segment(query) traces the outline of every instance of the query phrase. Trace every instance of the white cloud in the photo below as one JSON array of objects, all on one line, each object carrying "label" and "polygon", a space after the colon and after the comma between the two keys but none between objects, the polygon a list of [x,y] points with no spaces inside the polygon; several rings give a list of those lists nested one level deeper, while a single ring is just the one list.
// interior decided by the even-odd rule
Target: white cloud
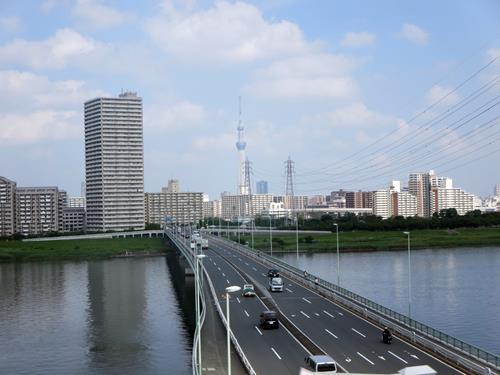
[{"label": "white cloud", "polygon": [[428,43],[429,37],[428,33],[419,27],[413,24],[404,24],[401,30],[398,35],[402,38],[407,40],[415,44],[424,45]]},{"label": "white cloud", "polygon": [[145,113],[145,124],[152,128],[172,131],[173,130],[188,129],[201,125],[206,118],[207,114],[203,106],[186,101],[182,101],[168,105],[155,105],[150,107]]},{"label": "white cloud", "polygon": [[394,127],[399,126],[399,120],[395,117],[382,114],[369,110],[364,103],[356,102],[344,107],[342,107],[330,112],[322,113],[312,117],[306,118],[306,123],[317,125],[324,125],[335,128],[347,128],[351,129],[355,128],[360,129],[368,129],[376,127],[389,126]]},{"label": "white cloud", "polygon": [[5,17],[0,17],[0,30],[6,31],[9,32],[15,31],[19,28],[20,24],[20,19],[17,17],[11,16],[7,16]]},{"label": "white cloud", "polygon": [[91,39],[86,37],[71,29],[65,28],[57,31],[54,36],[42,41],[28,41],[21,39],[16,40],[0,47],[0,64],[17,64],[26,65],[36,69],[57,69],[64,68],[71,61],[75,61],[96,51],[100,48],[99,44]]},{"label": "white cloud", "polygon": [[459,95],[455,92],[451,92],[454,90],[451,88],[443,87],[439,85],[435,85],[425,94],[425,99],[428,104],[433,104],[439,101],[439,106],[450,106],[456,104],[460,99]]},{"label": "white cloud", "polygon": [[38,109],[48,109],[52,110],[57,109],[80,108],[85,101],[95,97],[105,95],[104,91],[90,89],[84,81],[74,80],[69,80],[51,81],[45,76],[36,74],[29,72],[22,72],[11,70],[0,71],[0,87],[4,88],[0,92],[0,110],[12,111],[18,108],[21,110]]},{"label": "white cloud", "polygon": [[164,6],[165,12],[160,16],[150,19],[146,23],[146,29],[154,40],[167,52],[171,55],[194,62],[250,62],[258,60],[306,52],[311,50],[312,46],[305,41],[301,30],[297,25],[287,21],[271,22],[266,21],[258,8],[252,5],[241,2],[231,3],[224,1],[218,1],[213,8],[196,11],[188,11],[193,7],[187,7],[181,10],[177,9],[170,1]]},{"label": "white cloud", "polygon": [[358,47],[369,46],[374,45],[376,41],[376,37],[374,34],[366,32],[348,32],[344,37],[340,43],[341,47]]},{"label": "white cloud", "polygon": [[87,25],[98,28],[106,28],[116,26],[124,23],[132,18],[132,14],[119,11],[111,7],[101,4],[96,0],[77,0],[72,12],[72,15],[83,22]]},{"label": "white cloud", "polygon": [[357,65],[357,61],[341,55],[325,54],[312,54],[307,56],[293,57],[275,62],[267,68],[257,71],[254,82],[246,86],[244,90],[254,95],[264,97],[316,97],[349,98],[355,96],[358,91],[357,85],[348,73]]},{"label": "white cloud", "polygon": [[26,114],[4,113],[0,113],[0,144],[25,143],[33,143],[48,140],[59,140],[63,139],[81,137],[83,132],[81,124],[81,113],[73,111],[38,111]]}]

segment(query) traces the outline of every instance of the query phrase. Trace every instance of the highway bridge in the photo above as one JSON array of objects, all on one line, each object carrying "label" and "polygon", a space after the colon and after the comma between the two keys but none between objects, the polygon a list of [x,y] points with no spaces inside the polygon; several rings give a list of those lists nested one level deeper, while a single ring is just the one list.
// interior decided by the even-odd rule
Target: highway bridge
[{"label": "highway bridge", "polygon": [[[470,352],[473,347],[461,345],[460,349],[443,342],[442,337],[434,337],[436,331],[424,335],[411,320],[388,309],[379,311],[367,300],[351,298],[356,295],[309,275],[306,280],[302,272],[263,253],[257,252],[217,236],[209,236],[209,249],[204,251],[205,257],[203,263],[206,279],[219,304],[219,314],[224,321],[225,290],[228,286],[252,283],[256,286],[257,298],[244,298],[239,294],[230,299],[230,324],[233,335],[232,340],[249,373],[262,374],[298,374],[300,367],[304,365],[304,357],[309,354],[327,354],[336,360],[341,373],[393,374],[406,367],[428,365],[439,374],[493,374],[499,370],[498,357],[491,355],[485,361],[483,353],[475,357]],[[262,330],[259,326],[259,314],[268,308],[278,311],[281,324],[278,330]],[[278,268],[285,282],[283,293],[270,293],[267,289],[267,271],[271,268]],[[190,257],[186,239],[182,239],[176,231],[167,231],[167,235],[186,256]],[[382,326],[388,326],[397,334],[391,346],[381,342]]]}]

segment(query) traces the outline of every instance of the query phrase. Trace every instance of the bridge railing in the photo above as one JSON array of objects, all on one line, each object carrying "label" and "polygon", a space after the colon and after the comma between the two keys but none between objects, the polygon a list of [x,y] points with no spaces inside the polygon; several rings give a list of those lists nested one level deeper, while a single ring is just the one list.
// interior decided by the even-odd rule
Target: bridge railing
[{"label": "bridge railing", "polygon": [[[226,318],[220,305],[218,297],[209,274],[205,268],[205,267],[202,263],[201,267],[213,298],[219,316],[226,330],[230,330],[230,338],[233,345],[249,375],[257,375],[246,356],[233,332],[228,326]],[[201,299],[203,304],[201,325],[195,329],[195,336],[193,342],[193,353],[192,358],[193,374],[197,375],[201,375],[198,371],[197,365],[198,347],[198,341],[200,338],[200,333],[205,319],[206,305],[205,297],[203,293],[203,288],[199,288],[202,294]],[[182,240],[178,238],[176,234],[167,230],[166,232],[168,236],[183,254],[194,271],[194,262],[193,264],[194,255],[189,246],[185,244]]]},{"label": "bridge railing", "polygon": [[[410,318],[404,315],[381,305],[328,281],[311,274],[304,278],[304,271],[270,255],[230,241],[231,246],[235,249],[256,258],[265,260],[275,267],[286,271],[298,281],[307,283],[310,287],[329,292],[331,298],[339,300],[353,309],[370,317],[384,325],[388,325],[413,341],[418,341],[426,347],[438,352],[445,357],[478,373],[491,374],[489,367],[500,370],[500,357],[493,354]],[[482,367],[471,361],[457,354],[457,352],[462,353],[482,363],[488,367]],[[447,349],[437,344],[442,343],[453,350]],[[416,333],[425,336],[420,338]]]}]

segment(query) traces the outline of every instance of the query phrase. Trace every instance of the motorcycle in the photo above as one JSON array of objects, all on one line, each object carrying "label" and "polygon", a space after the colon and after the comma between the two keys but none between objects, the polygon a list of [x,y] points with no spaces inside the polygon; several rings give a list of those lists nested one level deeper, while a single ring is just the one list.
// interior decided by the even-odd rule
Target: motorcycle
[{"label": "motorcycle", "polygon": [[382,335],[382,339],[383,343],[387,344],[391,344],[392,340],[392,334],[389,332],[383,332]]}]

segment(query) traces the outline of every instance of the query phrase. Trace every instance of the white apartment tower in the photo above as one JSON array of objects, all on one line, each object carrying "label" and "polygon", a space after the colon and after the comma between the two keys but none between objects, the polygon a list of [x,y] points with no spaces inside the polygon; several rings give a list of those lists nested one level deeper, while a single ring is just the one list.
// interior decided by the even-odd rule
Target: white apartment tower
[{"label": "white apartment tower", "polygon": [[430,192],[430,173],[410,173],[409,176],[408,189],[409,193],[413,194],[417,199],[417,216],[426,217],[431,217]]},{"label": "white apartment tower", "polygon": [[10,236],[14,234],[16,230],[15,215],[15,202],[16,182],[10,180],[4,177],[0,176],[0,237],[6,236]]},{"label": "white apartment tower", "polygon": [[87,230],[92,231],[143,229],[145,224],[144,203],[144,171],[143,148],[143,121],[142,98],[138,97],[136,93],[126,92],[121,94],[116,98],[95,98],[84,103],[85,129],[86,200],[87,210]]}]

